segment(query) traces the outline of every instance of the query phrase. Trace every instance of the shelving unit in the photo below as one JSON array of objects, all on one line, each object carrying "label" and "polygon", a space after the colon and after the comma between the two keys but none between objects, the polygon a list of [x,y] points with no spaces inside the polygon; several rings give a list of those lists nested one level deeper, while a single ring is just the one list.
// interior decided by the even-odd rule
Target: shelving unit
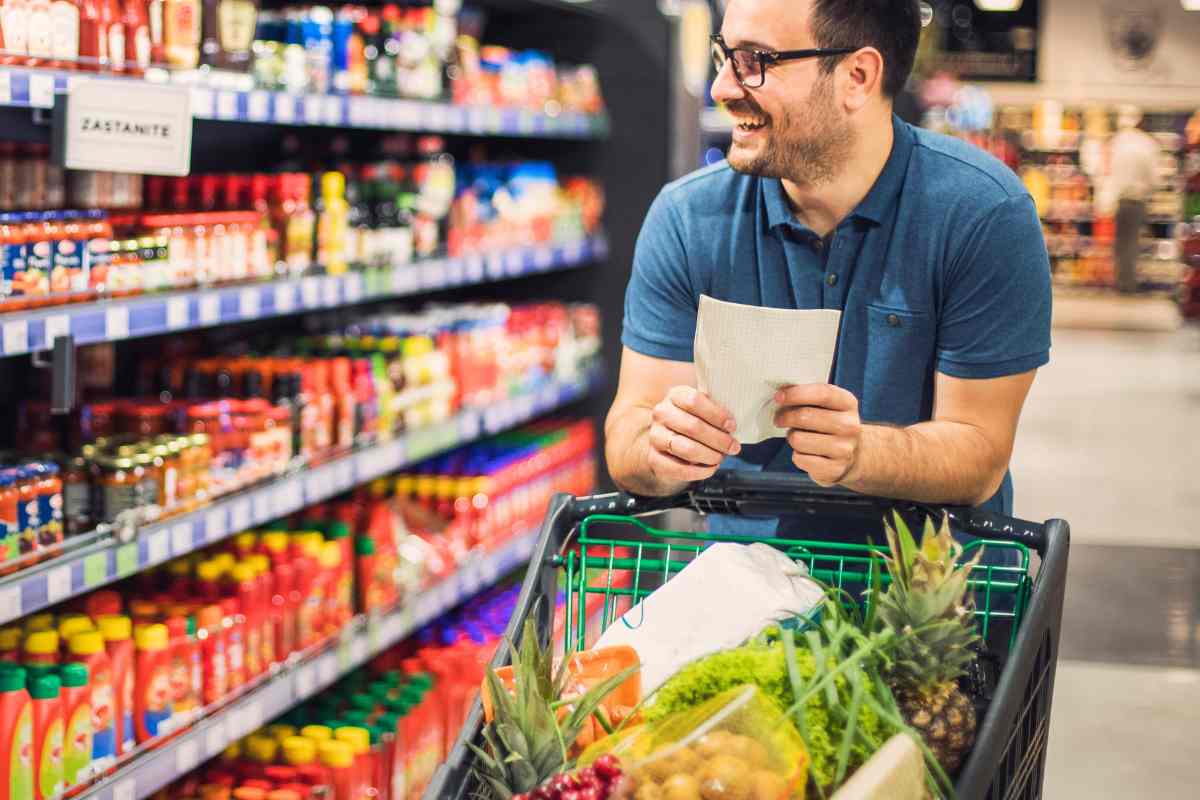
[{"label": "shelving unit", "polygon": [[[439,299],[454,298],[453,290],[471,288],[470,297],[510,302],[538,298],[595,301],[602,311],[603,366],[617,364],[621,304],[643,211],[670,176],[665,158],[671,129],[662,109],[674,63],[670,55],[671,23],[656,3],[640,0],[480,0],[495,16],[490,41],[518,49],[549,49],[569,61],[597,66],[609,114],[537,113],[522,109],[465,107],[435,102],[342,95],[293,95],[227,86],[192,86],[192,170],[199,172],[301,170],[280,165],[283,139],[327,144],[336,134],[368,153],[381,132],[445,134],[447,152],[461,160],[495,139],[494,158],[550,160],[565,174],[602,175],[610,209],[604,235],[460,258],[440,257],[384,270],[354,271],[0,313],[0,392],[11,410],[33,384],[34,360],[18,358],[48,349],[63,336],[76,345],[115,343],[114,362],[134,348],[120,342],[250,322],[287,334],[302,327],[302,316],[341,310],[369,315],[371,303],[441,292]],[[222,498],[201,509],[129,530],[102,529],[78,539],[73,550],[0,579],[0,624],[5,624],[340,494],[365,482],[560,409],[597,416],[608,405],[611,380],[602,366],[584,375],[548,381],[529,393],[488,407],[466,410],[443,424],[413,431]],[[292,657],[173,737],[139,749],[109,776],[90,785],[78,796],[90,800],[142,800],[218,753],[228,744],[329,686],[340,677],[525,564],[533,552],[535,531],[514,531],[511,539],[490,552],[473,552],[454,574],[378,617],[356,617],[335,640]],[[45,143],[50,141],[55,97],[82,78],[111,81],[115,96],[134,79],[0,66],[0,113],[11,141]]]},{"label": "shelving unit", "polygon": [[207,709],[204,718],[182,734],[150,750],[136,753],[129,763],[79,796],[83,800],[142,800],[219,753],[231,742],[249,733],[322,690],[375,655],[400,642],[428,622],[497,582],[500,578],[528,561],[536,541],[536,531],[520,531],[496,551],[479,555],[450,576],[392,612],[372,618],[361,615],[345,628],[338,638],[297,657],[245,689],[238,697],[216,708]]},{"label": "shelving unit", "polygon": [[52,348],[55,337],[71,335],[77,345],[137,338],[343,307],[374,301],[399,298],[577,268],[607,258],[607,239],[602,235],[575,242],[509,250],[456,258],[429,259],[384,270],[306,277],[236,286],[51,307],[34,311],[0,313],[3,336],[0,342],[0,357],[18,355]]},{"label": "shelving unit", "polygon": [[[608,115],[568,112],[536,113],[526,109],[458,105],[395,98],[328,94],[292,94],[259,90],[220,89],[207,86],[191,86],[192,115],[197,119],[249,123],[312,126],[433,133],[525,137],[597,138],[608,134]],[[120,92],[124,84],[139,82],[143,79],[90,75],[85,73],[0,67],[0,106],[36,109],[52,109],[55,95],[65,93],[75,80],[101,80],[112,84],[113,92]]]},{"label": "shelving unit", "polygon": [[81,549],[21,571],[0,581],[0,625],[218,542],[234,534],[271,521],[344,493],[349,489],[425,459],[516,426],[582,398],[599,382],[599,373],[576,381],[548,382],[537,393],[524,395],[483,409],[469,409],[443,424],[410,432],[394,440],[350,453],[291,475],[227,496],[201,509],[132,530],[105,532]]}]

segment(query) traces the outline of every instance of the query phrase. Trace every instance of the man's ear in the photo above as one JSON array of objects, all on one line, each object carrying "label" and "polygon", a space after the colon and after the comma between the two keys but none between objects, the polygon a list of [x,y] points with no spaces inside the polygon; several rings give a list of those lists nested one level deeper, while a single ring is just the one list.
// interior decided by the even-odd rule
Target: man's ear
[{"label": "man's ear", "polygon": [[842,76],[844,103],[847,111],[852,112],[860,110],[873,97],[882,93],[884,78],[884,62],[881,54],[875,47],[864,47],[845,57],[838,71]]}]

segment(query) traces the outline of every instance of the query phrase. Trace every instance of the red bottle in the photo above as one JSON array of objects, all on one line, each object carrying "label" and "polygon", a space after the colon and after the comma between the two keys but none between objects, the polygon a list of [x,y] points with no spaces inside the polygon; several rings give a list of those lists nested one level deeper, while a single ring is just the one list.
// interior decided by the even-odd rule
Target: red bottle
[{"label": "red bottle", "polygon": [[111,678],[114,691],[113,704],[116,738],[116,755],[119,756],[135,747],[135,735],[133,721],[134,697],[134,643],[132,639],[132,623],[129,617],[118,615],[106,615],[98,618],[97,623],[103,636],[111,670]]},{"label": "red bottle", "polygon": [[218,604],[222,614],[222,625],[226,638],[226,654],[228,691],[234,691],[241,687],[247,680],[245,660],[245,623],[237,598],[227,597]]},{"label": "red bottle", "polygon": [[63,789],[63,765],[62,761],[64,728],[60,678],[54,674],[43,674],[29,679],[28,687],[33,709],[33,730],[34,800],[54,800],[62,795]]},{"label": "red bottle", "polygon": [[137,75],[142,74],[151,64],[152,51],[147,2],[143,0],[123,0],[121,19],[124,29],[124,71]]},{"label": "red bottle", "polygon": [[203,678],[202,685],[203,705],[209,705],[223,699],[229,690],[228,675],[228,661],[226,649],[226,637],[222,622],[222,608],[216,604],[210,604],[199,609],[197,613],[197,638],[200,646]]},{"label": "red bottle", "polygon": [[195,676],[194,664],[198,659],[198,649],[195,641],[189,634],[189,628],[195,624],[191,618],[183,616],[170,616],[165,621],[169,639],[167,656],[170,696],[173,712],[173,728],[190,724],[199,712],[201,706],[200,697],[201,687],[194,684]]},{"label": "red bottle", "polygon": [[167,626],[161,624],[140,625],[134,631],[135,649],[134,729],[136,741],[140,744],[155,738],[166,730],[165,726],[173,715],[168,659],[169,637]]},{"label": "red bottle", "polygon": [[246,562],[236,564],[226,578],[225,588],[226,598],[235,601],[238,610],[234,615],[235,621],[241,624],[243,635],[244,657],[244,680],[254,679],[264,670],[261,662],[262,648],[262,633],[258,595],[258,587],[253,567]]}]

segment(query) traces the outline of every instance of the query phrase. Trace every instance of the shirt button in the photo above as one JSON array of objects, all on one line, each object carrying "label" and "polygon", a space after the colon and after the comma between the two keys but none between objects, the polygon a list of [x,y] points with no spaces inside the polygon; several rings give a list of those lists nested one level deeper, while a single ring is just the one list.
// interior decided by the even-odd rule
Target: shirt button
[{"label": "shirt button", "polygon": [[827,276],[826,281],[829,287],[834,287],[838,284],[838,276],[832,273]]},{"label": "shirt button", "polygon": [[812,241],[812,246],[815,251],[820,252],[824,249],[824,242],[822,239],[814,237]]},{"label": "shirt button", "polygon": [[886,318],[887,324],[891,327],[900,327],[900,321],[899,317],[895,314],[889,314]]}]

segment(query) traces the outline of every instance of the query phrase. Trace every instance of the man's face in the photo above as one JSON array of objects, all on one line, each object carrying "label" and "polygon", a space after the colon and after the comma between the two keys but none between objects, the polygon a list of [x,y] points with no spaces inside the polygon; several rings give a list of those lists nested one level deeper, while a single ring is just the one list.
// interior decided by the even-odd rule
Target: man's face
[{"label": "man's face", "polygon": [[[838,102],[834,75],[821,72],[820,58],[778,62],[767,67],[763,86],[749,90],[739,84],[729,63],[724,66],[711,89],[714,99],[725,104],[735,121],[728,161],[735,170],[748,174],[789,179],[800,183],[819,184],[830,180],[846,161],[855,134]],[[775,51],[817,48],[810,26],[812,0],[731,0],[723,20],[722,33],[726,46]]]}]

